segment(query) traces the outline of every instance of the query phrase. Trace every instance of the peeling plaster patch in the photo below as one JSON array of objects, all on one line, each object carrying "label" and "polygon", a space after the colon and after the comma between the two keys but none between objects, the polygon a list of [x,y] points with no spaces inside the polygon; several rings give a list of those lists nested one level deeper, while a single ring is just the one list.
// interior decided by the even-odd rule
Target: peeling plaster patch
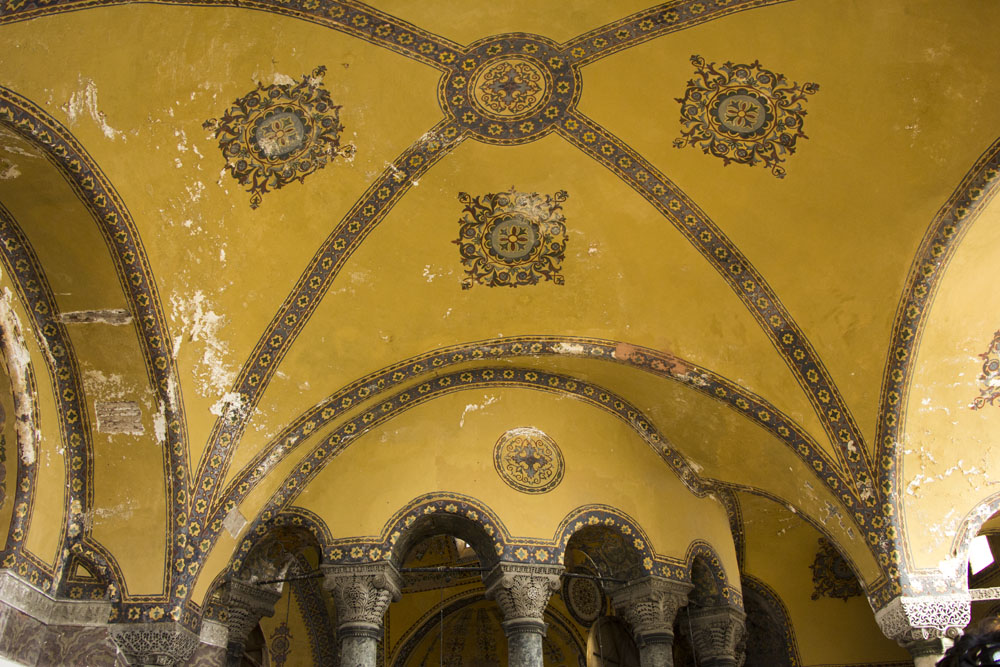
[{"label": "peeling plaster patch", "polygon": [[167,443],[167,424],[165,406],[161,401],[157,413],[153,415],[153,428],[157,441],[161,446],[165,446]]},{"label": "peeling plaster patch", "polygon": [[123,399],[128,393],[132,393],[132,387],[126,387],[123,376],[117,373],[105,374],[102,370],[86,369],[83,374],[83,382],[86,393],[90,396],[99,396],[104,399]]},{"label": "peeling plaster patch", "polygon": [[98,125],[106,137],[113,140],[120,136],[124,142],[126,138],[124,132],[115,129],[108,124],[105,113],[98,108],[98,92],[96,83],[92,80],[81,76],[77,79],[81,89],[72,94],[68,102],[60,107],[67,114],[70,125],[75,124],[76,120],[85,114],[90,116]]},{"label": "peeling plaster patch", "polygon": [[291,77],[285,74],[276,72],[273,76],[273,84],[278,85],[294,85],[298,82]]},{"label": "peeling plaster patch", "polygon": [[468,404],[463,411],[459,424],[460,428],[464,426],[465,417],[468,413],[483,409],[499,401],[499,397],[491,396],[480,404],[472,403]]},{"label": "peeling plaster patch", "polygon": [[181,322],[181,335],[174,340],[174,352],[176,356],[185,339],[189,342],[203,342],[201,357],[196,363],[194,369],[197,391],[204,397],[218,396],[224,394],[232,384],[236,376],[236,372],[227,359],[230,352],[229,344],[219,336],[227,319],[211,309],[209,301],[201,290],[196,290],[193,295],[187,298],[175,291],[170,298],[173,319]]},{"label": "peeling plaster patch", "polygon": [[20,323],[12,305],[14,297],[9,288],[4,287],[0,303],[0,332],[7,370],[13,392],[15,412],[14,416],[20,460],[27,466],[35,462],[38,443],[41,439],[41,434],[33,422],[34,406],[34,396],[27,390],[28,384],[27,379],[31,371],[31,360]]},{"label": "peeling plaster patch", "polygon": [[223,523],[223,525],[227,531],[234,539],[238,537],[241,531],[243,530],[247,523],[247,519],[241,514],[238,507],[234,507],[227,515]]},{"label": "peeling plaster patch", "polygon": [[96,401],[95,406],[95,412],[97,419],[97,431],[108,434],[120,434],[143,435],[145,431],[142,421],[142,412],[138,403],[133,401],[119,402],[106,402]]},{"label": "peeling plaster patch", "polygon": [[115,326],[125,325],[131,323],[132,319],[131,313],[125,309],[106,309],[102,310],[89,310],[65,312],[60,313],[58,318],[61,323],[96,323],[109,324]]},{"label": "peeling plaster patch", "polygon": [[694,460],[686,456],[685,455],[685,459],[689,467],[693,469],[697,474],[701,474],[704,469],[701,465]]},{"label": "peeling plaster patch", "polygon": [[431,266],[426,264],[423,270],[422,276],[426,278],[428,283],[430,283],[441,274],[431,273],[430,270]]},{"label": "peeling plaster patch", "polygon": [[20,176],[21,174],[20,168],[13,162],[5,158],[0,158],[0,180],[12,180]]},{"label": "peeling plaster patch", "polygon": [[581,344],[561,342],[554,346],[554,350],[559,354],[576,355],[582,355],[586,354],[586,348]]},{"label": "peeling plaster patch", "polygon": [[135,510],[135,506],[134,499],[130,498],[113,507],[97,507],[90,511],[85,518],[85,522],[89,525],[93,519],[109,519],[113,521],[126,521],[132,518]]}]

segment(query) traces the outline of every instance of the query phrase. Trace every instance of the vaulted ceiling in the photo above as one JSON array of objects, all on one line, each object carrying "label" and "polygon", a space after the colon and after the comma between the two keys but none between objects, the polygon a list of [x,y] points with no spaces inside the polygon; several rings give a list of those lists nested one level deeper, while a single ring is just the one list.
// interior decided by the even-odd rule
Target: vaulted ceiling
[{"label": "vaulted ceiling", "polygon": [[379,495],[427,457],[426,488],[477,495],[464,471],[491,466],[489,449],[505,427],[539,426],[567,452],[566,495],[548,505],[504,499],[497,511],[547,513],[544,528],[599,493],[602,477],[572,477],[573,469],[623,466],[608,483],[638,508],[688,494],[754,493],[794,509],[836,543],[878,605],[927,572],[957,586],[963,536],[994,510],[997,378],[978,355],[996,353],[1000,297],[991,278],[1000,246],[1000,205],[990,202],[997,181],[1000,54],[995,45],[1000,5],[987,1],[674,0],[651,8],[634,0],[506,3],[300,0],[165,2],[6,0],[0,12],[0,223],[5,345],[9,503],[16,565],[39,581],[58,582],[71,552],[107,565],[129,610],[201,600],[261,514],[300,502],[331,525],[356,517],[358,534],[374,534],[421,484]]}]

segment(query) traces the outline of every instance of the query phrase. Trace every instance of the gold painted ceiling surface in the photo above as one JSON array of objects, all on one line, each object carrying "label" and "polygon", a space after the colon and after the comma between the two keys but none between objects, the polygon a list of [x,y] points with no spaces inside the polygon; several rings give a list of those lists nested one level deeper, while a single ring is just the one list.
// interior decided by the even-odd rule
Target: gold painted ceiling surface
[{"label": "gold painted ceiling surface", "polygon": [[[998,404],[969,405],[997,382],[980,360],[1000,325],[994,267],[1000,55],[994,46],[1000,6],[987,0],[886,2],[676,0],[652,7],[637,2],[509,3],[295,0],[230,3],[6,2],[0,10],[0,284],[24,338],[3,346],[9,375],[25,349],[35,387],[38,437],[6,436],[34,453],[7,474],[14,566],[43,585],[57,585],[70,553],[90,560],[118,585],[122,615],[190,614],[251,532],[301,497],[328,522],[348,489],[369,506],[360,535],[378,535],[401,504],[377,505],[381,475],[402,453],[437,472],[426,491],[459,492],[465,471],[491,465],[490,448],[505,428],[538,425],[566,453],[565,501],[529,505],[546,531],[519,537],[550,541],[568,505],[586,505],[591,477],[573,471],[616,464],[623,497],[637,515],[664,499],[748,491],[793,507],[846,554],[877,606],[962,547],[965,514],[989,497],[998,464],[983,451],[996,440]],[[99,422],[99,404],[136,402],[142,416],[123,433]],[[650,548],[683,562],[686,546],[663,537]],[[497,492],[493,511],[514,513],[528,501]],[[327,465],[352,441],[351,466]]]}]

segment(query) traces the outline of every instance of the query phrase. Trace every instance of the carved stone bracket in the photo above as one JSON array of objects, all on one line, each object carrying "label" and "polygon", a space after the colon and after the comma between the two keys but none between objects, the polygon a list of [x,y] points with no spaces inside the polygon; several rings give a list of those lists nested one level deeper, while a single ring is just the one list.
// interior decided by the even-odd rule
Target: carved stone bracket
[{"label": "carved stone bracket", "polygon": [[263,617],[273,615],[275,603],[280,599],[281,593],[270,587],[262,587],[239,580],[230,580],[221,591],[221,600],[227,607],[226,625],[228,629],[228,642],[230,654],[242,656],[243,648],[250,633]]},{"label": "carved stone bracket", "polygon": [[894,599],[885,607],[874,614],[883,634],[904,646],[912,642],[946,637],[956,638],[970,622],[971,599],[968,593],[955,595],[932,595],[915,597],[901,596]]},{"label": "carved stone bracket", "polygon": [[613,592],[611,596],[612,604],[617,614],[629,624],[637,644],[641,647],[647,644],[658,643],[671,643],[673,636],[673,623],[678,610],[687,603],[688,594],[693,587],[691,584],[673,581],[659,577],[649,576],[631,582]]},{"label": "carved stone bracket", "polygon": [[486,597],[496,601],[504,619],[502,624],[507,636],[525,631],[545,635],[544,612],[552,593],[559,588],[560,576],[564,570],[563,566],[553,565],[530,565],[506,562],[500,562],[485,579]]},{"label": "carved stone bracket", "polygon": [[745,631],[745,613],[737,608],[728,606],[688,608],[688,615],[692,636],[692,643],[698,663],[707,667],[724,667],[740,665],[743,661],[742,649],[744,645]]},{"label": "carved stone bracket", "polygon": [[129,665],[157,665],[166,667],[185,663],[193,654],[199,643],[199,636],[176,622],[157,623],[112,624],[108,626],[109,635],[125,658]]},{"label": "carved stone bracket", "polygon": [[324,588],[332,593],[338,616],[338,633],[341,637],[358,636],[376,639],[380,638],[384,615],[390,602],[399,601],[401,594],[402,580],[394,566],[387,562],[369,564],[325,566]]}]

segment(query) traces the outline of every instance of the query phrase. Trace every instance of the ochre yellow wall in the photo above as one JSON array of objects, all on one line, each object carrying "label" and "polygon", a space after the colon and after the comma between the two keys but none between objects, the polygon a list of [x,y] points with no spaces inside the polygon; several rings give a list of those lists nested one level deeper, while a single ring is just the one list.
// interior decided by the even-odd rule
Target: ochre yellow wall
[{"label": "ochre yellow wall", "polygon": [[996,263],[1000,235],[1000,200],[994,200],[972,225],[946,272],[931,310],[916,360],[902,445],[904,452],[900,488],[909,547],[914,566],[964,575],[966,554],[958,554],[959,561],[948,562],[957,528],[977,504],[997,492],[995,483],[1000,474],[1000,460],[996,449],[1000,442],[1000,406],[988,405],[976,411],[969,407],[978,395],[983,361],[978,355],[986,351],[1000,325],[1000,291],[993,289],[982,267]]},{"label": "ochre yellow wall", "polygon": [[851,597],[846,601],[824,597],[814,600],[810,597],[814,590],[811,566],[817,553],[819,533],[802,519],[781,506],[767,499],[740,493],[738,497],[743,511],[746,539],[745,572],[761,580],[777,593],[787,609],[803,665],[863,664],[908,660],[909,654],[881,633],[865,596]]},{"label": "ochre yellow wall", "polygon": [[[335,538],[378,535],[392,514],[421,494],[443,491],[471,495],[494,510],[513,536],[552,539],[561,520],[579,506],[591,504],[608,504],[630,514],[646,532],[656,554],[683,558],[691,541],[699,538],[714,544],[728,573],[737,571],[725,509],[710,497],[698,499],[687,490],[649,446],[622,422],[582,402],[521,389],[461,391],[418,407],[358,439],[311,483],[295,503],[315,512],[326,520]],[[529,426],[541,429],[559,445],[566,460],[566,474],[560,486],[545,494],[523,494],[508,487],[493,469],[493,446],[500,435],[510,428]]]}]

